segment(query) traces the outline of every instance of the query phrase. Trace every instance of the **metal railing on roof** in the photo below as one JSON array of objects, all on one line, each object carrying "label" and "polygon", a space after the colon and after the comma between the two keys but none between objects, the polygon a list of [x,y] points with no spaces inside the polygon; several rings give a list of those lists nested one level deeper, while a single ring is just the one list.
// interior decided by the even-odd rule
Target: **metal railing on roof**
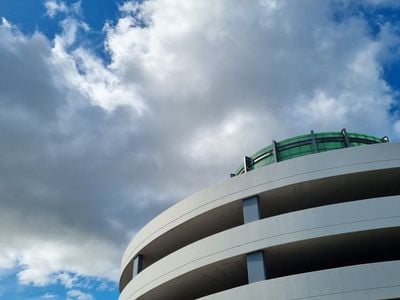
[{"label": "metal railing on roof", "polygon": [[307,134],[294,137],[277,142],[273,140],[271,145],[265,147],[250,156],[245,156],[243,164],[238,168],[236,172],[231,174],[231,177],[236,176],[261,167],[274,163],[306,155],[314,154],[314,153],[334,150],[344,148],[364,145],[389,142],[389,138],[386,136],[379,138],[374,136],[363,134],[347,132],[345,128],[338,132],[325,132],[315,133],[312,129],[309,135]]}]

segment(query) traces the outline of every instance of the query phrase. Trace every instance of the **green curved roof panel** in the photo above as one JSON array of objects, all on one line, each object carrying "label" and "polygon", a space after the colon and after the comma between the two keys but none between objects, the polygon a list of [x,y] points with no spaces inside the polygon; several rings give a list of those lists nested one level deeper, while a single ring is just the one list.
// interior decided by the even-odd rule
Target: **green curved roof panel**
[{"label": "green curved roof panel", "polygon": [[[315,153],[333,150],[350,147],[387,142],[388,142],[388,138],[379,138],[374,136],[363,134],[347,132],[344,128],[341,132],[326,132],[314,133],[313,131],[309,134],[300,135],[277,142],[273,141],[271,145],[266,146],[249,157],[246,157],[246,171],[252,170],[277,162]],[[244,164],[242,164],[233,175],[239,175],[245,172]]]}]

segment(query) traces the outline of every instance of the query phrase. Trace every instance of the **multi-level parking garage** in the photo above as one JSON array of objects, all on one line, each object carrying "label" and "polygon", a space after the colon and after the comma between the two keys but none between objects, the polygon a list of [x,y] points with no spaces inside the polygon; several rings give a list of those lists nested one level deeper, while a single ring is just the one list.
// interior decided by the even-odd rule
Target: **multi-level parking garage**
[{"label": "multi-level parking garage", "polygon": [[123,256],[120,283],[120,299],[287,299],[391,299],[400,298],[400,143],[365,135],[343,132],[313,133],[278,142],[273,141],[271,145],[244,159],[244,163],[230,179],[192,195],[168,209],[145,226],[130,243]]}]

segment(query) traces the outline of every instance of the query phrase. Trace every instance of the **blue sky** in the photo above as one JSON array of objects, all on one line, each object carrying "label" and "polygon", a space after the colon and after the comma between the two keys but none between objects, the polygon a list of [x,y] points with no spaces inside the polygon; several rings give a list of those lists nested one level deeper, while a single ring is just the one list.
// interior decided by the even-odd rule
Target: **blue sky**
[{"label": "blue sky", "polygon": [[[13,23],[20,27],[21,30],[27,33],[33,33],[36,29],[42,32],[51,39],[60,30],[57,22],[61,18],[52,19],[47,16],[45,6],[43,5],[44,1],[27,1],[21,0],[9,1],[8,0],[0,2],[0,9],[2,13],[2,16],[13,21]],[[81,2],[81,6],[83,13],[83,18],[91,27],[94,32],[101,32],[106,20],[111,20],[113,23],[119,16],[118,6],[123,1],[111,1],[105,0],[101,1],[91,0],[86,0]],[[63,2],[68,5],[78,2],[69,0]]]},{"label": "blue sky", "polygon": [[4,174],[0,187],[0,224],[6,234],[0,235],[0,299],[116,299],[120,260],[127,243],[142,226],[164,209],[200,189],[224,179],[240,164],[243,155],[253,153],[273,139],[278,140],[311,131],[334,131],[342,129],[381,136],[387,135],[393,140],[400,139],[400,22],[400,6],[396,0],[323,0],[197,1],[179,0],[128,1],[96,0],[67,1],[55,0],[1,0],[0,6],[0,168]]},{"label": "blue sky", "polygon": [[[380,25],[387,22],[395,25],[397,33],[400,29],[398,26],[398,21],[400,17],[400,6],[392,7],[385,6],[372,9],[362,9],[358,12],[356,14],[363,16],[369,24],[370,31],[372,35],[377,35],[381,32]],[[389,61],[385,64],[383,66],[384,69],[383,76],[390,86],[391,86],[397,90],[400,90],[400,78],[399,73],[400,61],[394,56],[393,59]],[[392,49],[393,53],[398,53],[398,49]]]},{"label": "blue sky", "polygon": [[[2,299],[64,299],[68,299],[68,291],[79,290],[83,295],[81,296],[90,295],[95,299],[103,300],[112,299],[117,299],[118,295],[115,283],[88,277],[80,277],[75,283],[76,288],[67,288],[62,284],[50,284],[41,287],[39,286],[33,287],[29,285],[22,285],[18,284],[16,278],[18,269],[2,275]],[[82,298],[85,299],[92,299],[90,298]],[[70,297],[74,299],[76,298]]]},{"label": "blue sky", "polygon": [[[50,39],[54,38],[55,34],[60,33],[59,21],[64,17],[60,14],[54,18],[50,18],[46,14],[46,9],[41,0],[30,1],[18,0],[13,1],[9,0],[5,0],[0,2],[0,8],[1,16],[12,21],[16,25],[26,34],[31,34],[37,30],[44,34]],[[92,49],[105,59],[108,58],[103,46],[104,38],[103,28],[106,21],[115,22],[119,15],[118,7],[122,1],[100,0],[101,1],[91,0],[86,0],[81,2],[82,14],[81,18],[89,25],[91,29],[86,38]],[[69,0],[63,2],[69,5],[78,2]]]}]

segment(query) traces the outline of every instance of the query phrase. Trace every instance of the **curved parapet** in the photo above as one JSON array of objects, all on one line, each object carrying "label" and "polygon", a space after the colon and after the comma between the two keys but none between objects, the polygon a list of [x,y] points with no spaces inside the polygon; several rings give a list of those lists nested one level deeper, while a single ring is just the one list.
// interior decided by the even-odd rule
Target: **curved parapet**
[{"label": "curved parapet", "polygon": [[[351,274],[360,270],[373,270],[376,264],[384,266],[389,261],[400,261],[400,245],[397,241],[400,233],[400,143],[381,143],[378,138],[372,145],[346,148],[315,153],[279,162],[227,180],[187,198],[173,206],[148,223],[135,237],[127,247],[121,263],[120,299],[194,299],[202,297],[206,299],[256,299],[261,297],[251,297],[271,290],[271,296],[279,292],[280,285],[273,282],[292,282],[293,278],[299,278],[299,285],[319,280],[321,274]],[[321,283],[321,290],[329,290],[329,282]],[[289,293],[286,299],[293,299]],[[395,288],[387,292],[397,292]]]}]

